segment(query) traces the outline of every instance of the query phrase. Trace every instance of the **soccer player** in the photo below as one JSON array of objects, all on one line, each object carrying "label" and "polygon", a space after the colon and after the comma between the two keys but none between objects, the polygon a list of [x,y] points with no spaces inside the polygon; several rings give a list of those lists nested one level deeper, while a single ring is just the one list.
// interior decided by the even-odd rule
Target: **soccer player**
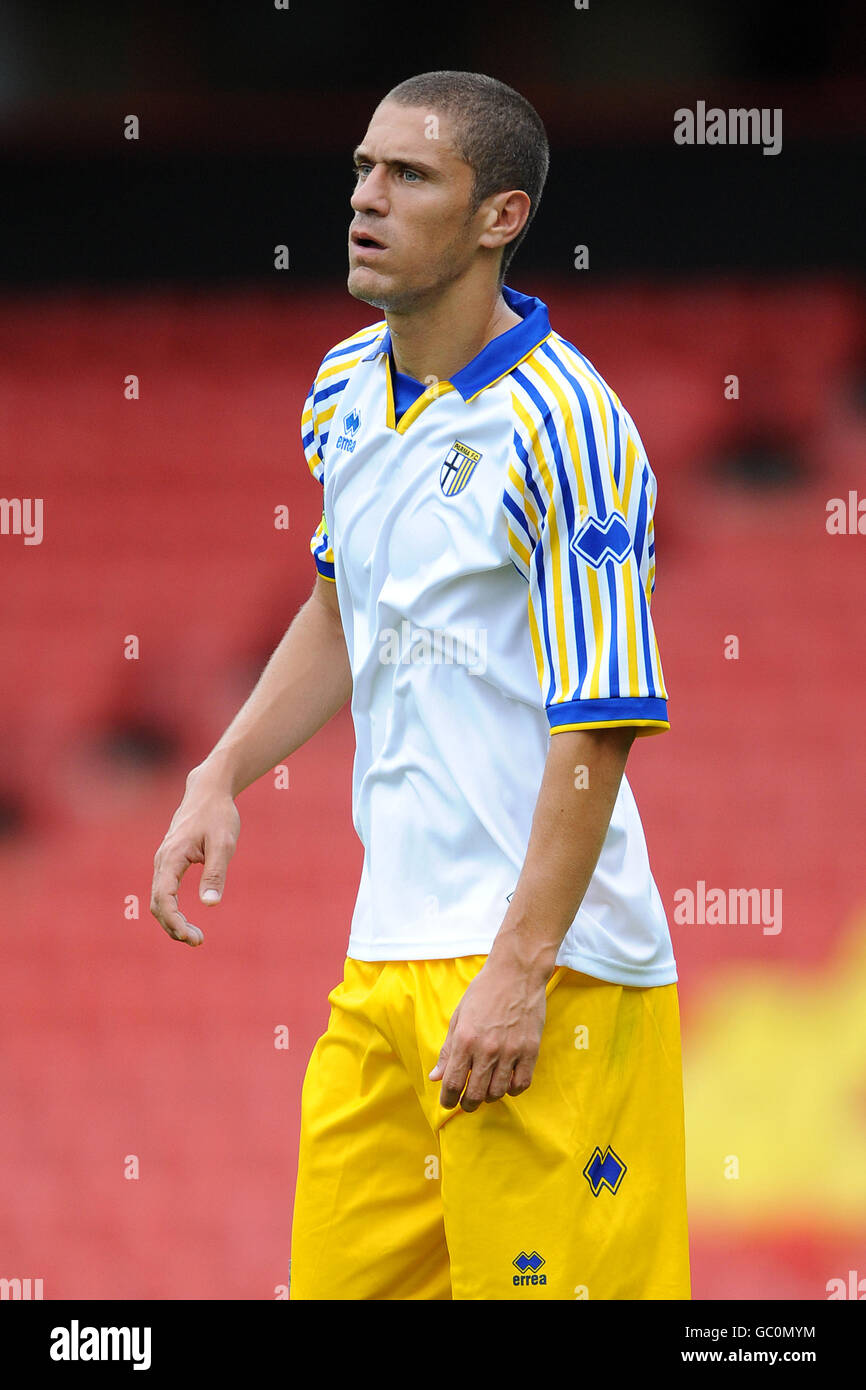
[{"label": "soccer player", "polygon": [[238,833],[236,794],[303,744],[350,699],[356,735],[352,816],[365,853],[342,979],[331,992],[329,1025],[313,1050],[304,1082],[291,1254],[293,1300],[672,1299],[690,1298],[677,976],[667,922],[624,767],[633,739],[668,730],[667,698],[653,625],[655,479],[636,427],[620,400],[580,351],[551,328],[545,303],[504,284],[505,271],[537,208],[548,170],[548,142],[537,111],[514,90],[480,73],[435,72],[405,80],[381,101],[355,154],[347,289],[385,316],[332,347],[317,369],[300,427],[308,466],[323,489],[323,517],[311,541],[316,583],[233,724],[187,780],[187,791],[156,856],[152,910],[171,937],[196,946],[203,935],[177,908],[179,880],[190,863],[202,862],[201,901],[219,901]]}]

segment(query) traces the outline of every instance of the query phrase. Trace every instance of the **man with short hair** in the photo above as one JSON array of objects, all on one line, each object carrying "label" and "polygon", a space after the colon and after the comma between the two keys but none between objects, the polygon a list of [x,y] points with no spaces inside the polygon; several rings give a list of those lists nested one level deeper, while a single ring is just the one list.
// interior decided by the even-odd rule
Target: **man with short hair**
[{"label": "man with short hair", "polygon": [[235,795],[310,738],[350,697],[356,737],[352,816],[365,852],[342,981],[330,993],[331,1017],[306,1070],[292,1240],[292,1299],[663,1299],[690,1298],[677,973],[666,919],[624,766],[633,739],[667,730],[667,697],[649,609],[655,574],[653,517],[657,487],[634,421],[590,363],[550,327],[546,305],[503,284],[506,269],[534,214],[547,176],[548,144],[540,117],[518,92],[483,74],[448,72],[411,77],[382,99],[355,154],[348,290],[386,316],[331,348],[318,369],[301,420],[309,470],[323,486],[323,517],[310,543],[319,577],[248,701],[189,784],[157,858],[152,909],[172,937],[197,945],[202,935],[177,909],[177,887],[189,862],[203,862],[201,900],[219,900],[238,829]]}]

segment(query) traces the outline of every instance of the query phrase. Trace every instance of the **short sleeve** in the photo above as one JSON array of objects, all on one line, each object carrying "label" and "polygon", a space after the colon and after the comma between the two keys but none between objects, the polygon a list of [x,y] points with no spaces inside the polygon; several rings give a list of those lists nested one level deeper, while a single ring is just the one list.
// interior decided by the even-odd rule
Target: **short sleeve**
[{"label": "short sleeve", "polygon": [[551,732],[634,725],[638,737],[668,730],[667,695],[649,606],[655,583],[654,513],[656,484],[637,430],[615,396],[591,383],[570,382],[572,388],[514,394],[513,456],[503,497],[511,560],[528,581],[528,621],[539,681]]},{"label": "short sleeve", "polygon": [[[302,446],[310,471],[315,479],[324,487],[324,461],[316,407],[317,382],[314,381],[306,400],[301,419]],[[334,556],[323,507],[321,520],[311,538],[309,547],[319,574],[326,579],[335,580]]]}]

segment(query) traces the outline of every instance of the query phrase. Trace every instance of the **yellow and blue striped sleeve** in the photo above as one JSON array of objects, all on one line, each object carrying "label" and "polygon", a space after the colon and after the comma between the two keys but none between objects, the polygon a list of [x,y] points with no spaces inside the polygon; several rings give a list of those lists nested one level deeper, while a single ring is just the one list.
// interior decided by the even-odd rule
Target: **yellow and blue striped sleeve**
[{"label": "yellow and blue striped sleeve", "polygon": [[649,606],[655,582],[654,511],[657,486],[635,425],[613,392],[572,346],[548,341],[512,373],[513,451],[503,497],[511,561],[528,582],[528,619],[540,686],[551,732],[634,725],[638,737],[668,730],[667,695]]},{"label": "yellow and blue striped sleeve", "polygon": [[[326,355],[321,363],[304,405],[301,421],[302,446],[312,475],[325,488],[325,450],[332,424],[338,424],[339,417],[335,420],[342,396],[353,371],[387,326],[384,320],[365,328],[336,344]],[[336,581],[333,542],[323,506],[322,517],[310,541],[310,548],[319,574],[332,581]]]},{"label": "yellow and blue striped sleeve", "polygon": [[[324,465],[322,432],[324,428],[318,409],[322,399],[318,373],[308,394],[302,414],[301,424],[302,444],[310,471],[315,479],[324,487]],[[313,556],[318,573],[326,579],[335,580],[333,551],[323,506],[321,519],[310,540],[309,548]]]}]

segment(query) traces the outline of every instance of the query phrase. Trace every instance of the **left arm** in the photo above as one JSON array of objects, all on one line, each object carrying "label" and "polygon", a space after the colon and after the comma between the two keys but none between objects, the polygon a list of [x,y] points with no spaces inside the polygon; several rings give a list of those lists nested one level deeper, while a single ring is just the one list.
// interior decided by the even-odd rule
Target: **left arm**
[{"label": "left arm", "polygon": [[[533,817],[525,861],[511,901],[483,968],[470,984],[453,1015],[442,1051],[429,1079],[442,1081],[440,1100],[443,1107],[475,1111],[481,1103],[521,1094],[530,1084],[545,1022],[546,986],[554,970],[557,952],[584,898],[603,846],[636,726],[552,733],[544,773]],[[578,766],[587,769],[581,780],[574,776]]]}]

